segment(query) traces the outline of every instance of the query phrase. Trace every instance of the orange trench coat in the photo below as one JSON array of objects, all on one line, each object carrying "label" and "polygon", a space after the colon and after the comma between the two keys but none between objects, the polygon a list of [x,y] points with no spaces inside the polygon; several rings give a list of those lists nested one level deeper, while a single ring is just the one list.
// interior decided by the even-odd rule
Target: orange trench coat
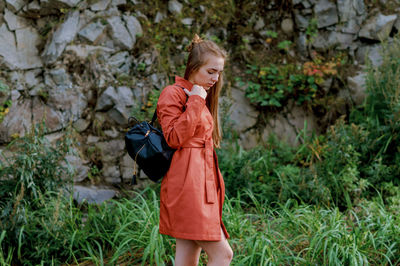
[{"label": "orange trench coat", "polygon": [[194,84],[180,77],[176,76],[174,85],[167,86],[162,91],[157,104],[157,115],[166,140],[170,147],[177,149],[173,156],[170,168],[162,180],[160,196],[160,217],[159,232],[177,238],[196,240],[216,241],[221,240],[221,227],[226,238],[230,238],[221,219],[225,190],[224,181],[218,166],[217,156],[214,149],[212,137],[213,127],[213,119],[204,99],[197,95],[190,96],[187,101],[187,96],[182,87],[191,90]]}]

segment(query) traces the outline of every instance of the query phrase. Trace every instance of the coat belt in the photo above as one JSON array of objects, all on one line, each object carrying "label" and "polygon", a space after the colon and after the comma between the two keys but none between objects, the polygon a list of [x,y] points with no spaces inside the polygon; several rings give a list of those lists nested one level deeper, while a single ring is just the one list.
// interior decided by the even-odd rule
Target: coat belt
[{"label": "coat belt", "polygon": [[205,146],[205,140],[201,138],[192,138],[187,141],[180,147],[185,148],[204,148]]},{"label": "coat belt", "polygon": [[214,175],[215,171],[213,161],[214,163],[213,144],[212,139],[206,140],[199,138],[192,138],[185,143],[180,147],[185,148],[205,148],[205,177],[206,177],[205,181],[205,185],[206,199],[207,203],[214,203],[216,199],[216,187]]}]

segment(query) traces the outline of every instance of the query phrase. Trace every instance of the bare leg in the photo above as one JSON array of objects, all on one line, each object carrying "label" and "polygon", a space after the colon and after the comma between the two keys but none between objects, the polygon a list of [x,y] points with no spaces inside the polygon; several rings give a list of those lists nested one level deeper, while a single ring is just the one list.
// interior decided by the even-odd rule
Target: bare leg
[{"label": "bare leg", "polygon": [[194,241],[207,253],[208,257],[208,266],[221,266],[230,265],[230,263],[233,257],[233,252],[221,228],[222,239],[219,241]]},{"label": "bare leg", "polygon": [[201,248],[194,240],[189,240],[176,238],[176,249],[175,262],[175,266],[197,266],[198,264]]}]

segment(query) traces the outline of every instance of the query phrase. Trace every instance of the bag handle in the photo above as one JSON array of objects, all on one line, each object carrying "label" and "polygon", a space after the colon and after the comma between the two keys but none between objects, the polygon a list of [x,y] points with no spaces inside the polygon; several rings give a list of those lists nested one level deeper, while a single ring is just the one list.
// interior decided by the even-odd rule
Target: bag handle
[{"label": "bag handle", "polygon": [[[151,121],[150,124],[151,125],[153,126],[154,123],[157,118],[157,107],[155,110]],[[185,89],[185,88],[179,85],[175,84],[177,86],[183,89]],[[186,103],[187,101],[189,96],[185,93],[186,95]],[[186,106],[183,106],[183,110],[184,112],[186,108],[184,107]]]}]

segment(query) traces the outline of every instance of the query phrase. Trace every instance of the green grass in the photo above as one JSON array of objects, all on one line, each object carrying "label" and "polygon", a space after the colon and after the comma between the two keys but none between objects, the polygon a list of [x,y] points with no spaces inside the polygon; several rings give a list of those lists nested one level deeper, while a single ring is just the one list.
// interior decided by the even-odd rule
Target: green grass
[{"label": "green grass", "polygon": [[[381,201],[366,201],[343,213],[336,208],[328,209],[298,204],[291,199],[283,205],[272,208],[262,204],[248,191],[245,195],[253,200],[249,203],[243,202],[240,197],[226,199],[223,218],[231,237],[229,241],[234,251],[233,265],[398,265],[400,261],[400,230],[399,213],[386,208]],[[64,196],[60,193],[47,194],[35,204],[42,206],[37,210],[27,210],[26,224],[21,231],[21,236],[17,246],[11,247],[2,245],[0,252],[0,264],[10,266],[12,261],[30,265],[42,264],[117,265],[171,265],[174,257],[175,239],[158,234],[159,204],[158,194],[152,189],[147,189],[141,193],[137,193],[130,199],[111,200],[100,205],[76,205],[71,198]],[[206,265],[206,256],[202,255],[200,265]],[[0,242],[4,240],[5,232],[1,232]]]}]

